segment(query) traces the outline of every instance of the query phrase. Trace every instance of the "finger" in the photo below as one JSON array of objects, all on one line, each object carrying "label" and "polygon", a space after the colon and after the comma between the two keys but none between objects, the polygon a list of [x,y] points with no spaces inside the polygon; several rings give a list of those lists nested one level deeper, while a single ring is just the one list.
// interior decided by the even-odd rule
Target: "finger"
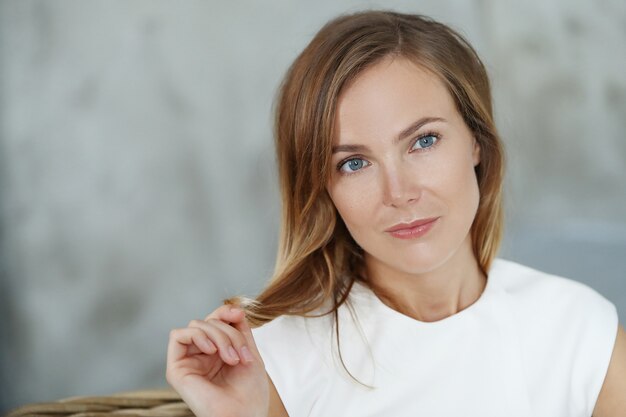
[{"label": "finger", "polygon": [[205,332],[208,337],[217,347],[223,361],[230,365],[237,365],[240,361],[249,362],[249,356],[245,355],[243,348],[246,344],[246,339],[239,331],[228,324],[216,319],[209,319],[208,321],[192,320],[189,324],[189,328],[198,328]]},{"label": "finger", "polygon": [[[242,310],[238,309],[234,313],[239,315],[242,319],[240,322],[227,324],[220,321],[216,321],[216,325],[222,328],[230,336],[233,341],[233,344],[240,358],[244,362],[252,362],[256,359],[262,364],[262,360],[257,348],[248,323]],[[211,321],[215,319],[210,319]]]},{"label": "finger", "polygon": [[239,322],[229,324],[239,331],[243,336],[246,342],[246,345],[251,355],[262,361],[260,353],[258,349],[249,323],[243,312],[240,313],[245,317]]},{"label": "finger", "polygon": [[199,350],[198,354],[199,353],[203,353],[211,355],[217,353],[217,348],[213,342],[208,338],[204,332],[198,332],[198,334],[194,334],[192,337],[194,344],[189,346],[188,350],[187,355],[189,356],[193,354],[189,350],[190,349]]},{"label": "finger", "polygon": [[218,319],[227,323],[241,332],[247,340],[245,341],[256,349],[256,347],[249,324],[247,321],[244,311],[240,308],[230,305],[223,305],[210,314],[205,319],[205,321],[212,319]]},{"label": "finger", "polygon": [[190,345],[187,349],[187,357],[203,353],[198,347],[194,345]]},{"label": "finger", "polygon": [[[229,324],[242,333],[245,339],[245,342],[248,348],[248,352],[260,359],[261,357],[253,337],[253,335],[245,314],[242,309],[232,305],[222,305],[206,317],[205,321],[213,319],[217,319]],[[245,356],[249,358],[251,357],[246,353],[242,352],[238,349],[241,357]]]},{"label": "finger", "polygon": [[222,305],[207,316],[203,319],[206,321],[210,319],[217,319],[223,321],[227,323],[236,323],[240,321],[245,318],[245,315],[241,309],[231,305]]},{"label": "finger", "polygon": [[186,356],[189,357],[200,354],[209,354],[209,355],[217,353],[218,350],[216,346],[209,340],[208,339],[208,343],[213,346],[213,350],[209,351],[205,350],[201,350],[196,344],[188,345],[187,350]]},{"label": "finger", "polygon": [[170,332],[168,347],[168,351],[167,360],[169,364],[180,360],[190,355],[190,349],[193,350],[197,349],[197,353],[201,352],[209,354],[214,354],[217,350],[216,346],[212,343],[200,329],[186,328],[182,329],[175,329]]}]

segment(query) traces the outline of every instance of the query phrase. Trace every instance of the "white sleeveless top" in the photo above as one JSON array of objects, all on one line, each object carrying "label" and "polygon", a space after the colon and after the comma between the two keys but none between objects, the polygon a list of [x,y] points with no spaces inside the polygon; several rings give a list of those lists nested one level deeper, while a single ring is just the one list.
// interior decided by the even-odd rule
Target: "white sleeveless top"
[{"label": "white sleeveless top", "polygon": [[361,329],[355,323],[346,304],[339,308],[341,354],[346,367],[357,380],[371,388],[359,384],[346,373],[337,354],[333,315],[316,318],[282,316],[252,331],[267,371],[275,386],[290,417],[329,417],[478,416],[587,417],[591,416],[608,368],[617,333],[618,317],[614,304],[589,287],[576,281],[548,274],[502,259],[495,259],[489,272],[485,290],[477,301],[462,311],[436,322],[422,322],[399,313],[383,303],[364,285],[355,283],[349,297]]}]

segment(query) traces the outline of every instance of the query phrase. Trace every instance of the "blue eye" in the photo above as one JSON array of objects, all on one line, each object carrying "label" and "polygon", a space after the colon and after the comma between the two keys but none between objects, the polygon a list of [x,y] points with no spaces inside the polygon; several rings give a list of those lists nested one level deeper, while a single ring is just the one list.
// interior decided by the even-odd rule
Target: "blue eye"
[{"label": "blue eye", "polygon": [[359,158],[353,158],[346,161],[340,165],[339,170],[343,172],[350,173],[356,172],[364,167],[369,165],[370,163],[363,159]]},{"label": "blue eye", "polygon": [[434,134],[426,134],[418,139],[413,146],[412,149],[424,149],[430,147],[439,140],[438,136]]}]

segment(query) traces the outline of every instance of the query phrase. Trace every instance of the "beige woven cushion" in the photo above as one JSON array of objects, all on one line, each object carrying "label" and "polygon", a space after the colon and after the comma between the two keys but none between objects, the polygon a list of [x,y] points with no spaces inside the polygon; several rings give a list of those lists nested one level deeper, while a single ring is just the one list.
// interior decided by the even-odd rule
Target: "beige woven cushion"
[{"label": "beige woven cushion", "polygon": [[145,390],[141,391],[124,392],[108,396],[84,397],[74,397],[62,399],[55,402],[30,404],[18,408],[10,412],[6,417],[108,417],[155,416],[170,417],[195,417],[194,415],[176,392],[171,390]]}]

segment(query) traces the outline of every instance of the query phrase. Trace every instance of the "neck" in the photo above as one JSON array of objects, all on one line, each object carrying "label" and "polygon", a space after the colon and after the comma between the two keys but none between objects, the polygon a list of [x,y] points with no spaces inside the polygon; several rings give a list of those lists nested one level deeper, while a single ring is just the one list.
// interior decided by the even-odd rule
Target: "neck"
[{"label": "neck", "polygon": [[467,308],[480,298],[486,285],[486,277],[481,270],[471,248],[471,242],[469,235],[457,252],[443,264],[431,270],[415,273],[401,271],[370,256],[366,255],[366,264],[369,283],[383,303],[405,315],[424,322],[432,322],[441,320]]}]

